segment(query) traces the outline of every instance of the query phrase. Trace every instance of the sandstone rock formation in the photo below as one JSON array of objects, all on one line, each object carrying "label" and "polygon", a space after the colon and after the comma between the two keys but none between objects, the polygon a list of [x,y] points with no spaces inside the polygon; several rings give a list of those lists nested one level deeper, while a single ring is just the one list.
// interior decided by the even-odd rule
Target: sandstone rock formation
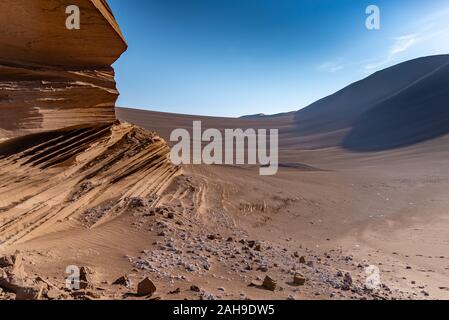
[{"label": "sandstone rock formation", "polygon": [[135,197],[151,198],[156,199],[178,170],[168,159],[169,149],[164,140],[155,134],[128,124],[116,123],[96,126],[74,127],[12,139],[0,145],[0,193],[2,197],[0,204],[0,242],[6,244],[28,239],[31,233],[45,229],[59,222],[76,221],[86,227],[93,227],[102,222],[119,215],[131,205]]},{"label": "sandstone rock formation", "polygon": [[16,300],[33,300],[40,299],[43,293],[44,287],[26,275],[22,261],[22,257],[20,253],[17,253],[13,255],[0,257],[0,289],[2,288],[12,292],[16,295]]},{"label": "sandstone rock formation", "polygon": [[[0,97],[0,244],[11,244],[31,237],[40,230],[52,230],[56,223],[71,221],[90,228],[123,212],[135,198],[156,199],[178,170],[169,160],[169,146],[154,133],[115,120],[115,104],[118,94],[111,65],[126,49],[126,44],[105,0],[2,0],[0,6]],[[66,26],[66,8],[70,5],[78,5],[81,13],[81,30],[68,30]]]},{"label": "sandstone rock formation", "polygon": [[[114,72],[111,66],[127,48],[119,28],[105,0],[5,0],[0,2],[0,46],[0,140],[32,133],[58,129],[69,126],[87,123],[107,123],[115,120],[114,108],[118,93],[114,79]],[[65,9],[70,5],[76,5],[80,8],[81,20],[80,30],[70,30],[66,28],[66,20],[68,16]]]}]

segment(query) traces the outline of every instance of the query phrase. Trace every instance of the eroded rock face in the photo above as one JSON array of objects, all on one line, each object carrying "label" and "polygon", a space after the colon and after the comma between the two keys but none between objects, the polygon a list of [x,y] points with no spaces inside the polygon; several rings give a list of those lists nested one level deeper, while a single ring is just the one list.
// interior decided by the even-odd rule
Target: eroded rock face
[{"label": "eroded rock face", "polygon": [[86,228],[92,228],[127,211],[133,199],[138,196],[145,199],[157,199],[180,169],[172,165],[169,159],[169,148],[164,140],[153,133],[126,123],[116,123],[112,124],[72,127],[10,139],[0,145],[0,175],[2,199],[0,203],[0,243],[7,245],[33,238],[34,234],[46,230],[51,231],[54,226],[64,222],[70,223],[75,221]]},{"label": "eroded rock face", "polygon": [[[43,229],[51,230],[55,224],[76,220],[83,226],[90,228],[119,215],[127,210],[129,200],[138,197],[156,199],[179,170],[169,160],[169,148],[164,140],[155,134],[126,123],[115,121],[115,104],[118,94],[111,65],[127,47],[105,0],[1,0],[0,5],[0,145],[0,174],[2,198],[0,202],[0,243],[8,245],[34,236],[35,231]],[[66,29],[66,8],[70,5],[77,5],[81,13],[81,30]]]},{"label": "eroded rock face", "polygon": [[44,287],[31,279],[26,273],[22,261],[22,257],[20,253],[17,253],[13,255],[0,257],[0,288],[12,292],[16,295],[16,300],[36,300],[42,297]]},{"label": "eroded rock face", "polygon": [[[115,104],[118,94],[114,78],[114,72],[111,66],[126,49],[126,44],[111,12],[105,0],[2,0],[0,4],[0,79],[0,141],[9,138],[76,125],[88,123],[93,124],[113,122],[115,118]],[[65,23],[68,16],[65,9],[70,5],[77,5],[80,9],[81,21],[80,30],[68,30]]]}]

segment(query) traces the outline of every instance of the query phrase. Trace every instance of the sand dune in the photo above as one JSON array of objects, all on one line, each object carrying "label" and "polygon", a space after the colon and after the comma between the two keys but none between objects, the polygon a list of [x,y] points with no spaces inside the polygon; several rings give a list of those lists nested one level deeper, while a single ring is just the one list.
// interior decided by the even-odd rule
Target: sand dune
[{"label": "sand dune", "polygon": [[[193,120],[202,120],[204,128],[279,128],[281,137],[279,144],[287,149],[314,149],[330,147],[342,147],[352,151],[376,151],[411,146],[417,143],[439,137],[449,133],[447,104],[449,79],[449,55],[440,55],[421,58],[403,63],[376,73],[298,111],[275,115],[261,115],[242,117],[237,119],[180,115],[133,110],[129,111],[125,108],[117,109],[118,117],[147,128],[151,128],[157,131],[168,140],[172,128],[191,128]],[[163,121],[168,117],[170,121]]]},{"label": "sand dune", "polygon": [[[374,265],[379,267],[384,281],[397,290],[409,293],[412,298],[447,298],[446,284],[449,280],[447,218],[446,209],[449,204],[445,191],[449,182],[449,136],[447,132],[447,68],[448,56],[435,56],[410,61],[380,72],[310,106],[300,111],[272,116],[251,116],[238,119],[179,115],[120,108],[116,110],[118,117],[147,128],[152,128],[168,139],[173,128],[191,128],[193,120],[201,120],[204,128],[280,128],[280,171],[275,177],[263,178],[258,176],[255,168],[211,166],[193,166],[184,168],[185,174],[201,177],[206,185],[204,216],[210,217],[211,212],[222,211],[228,219],[254,237],[298,248],[299,244],[326,253],[337,248],[361,261],[361,265]],[[332,257],[328,263],[338,265],[338,259]]]},{"label": "sand dune", "polygon": [[334,132],[330,139],[315,142],[317,147],[333,145],[341,145],[349,150],[360,151],[376,151],[407,146],[443,135],[449,132],[448,121],[448,112],[446,106],[448,99],[449,69],[449,55],[441,55],[421,58],[403,63],[379,72],[311,105],[295,114],[297,135],[313,135]]}]

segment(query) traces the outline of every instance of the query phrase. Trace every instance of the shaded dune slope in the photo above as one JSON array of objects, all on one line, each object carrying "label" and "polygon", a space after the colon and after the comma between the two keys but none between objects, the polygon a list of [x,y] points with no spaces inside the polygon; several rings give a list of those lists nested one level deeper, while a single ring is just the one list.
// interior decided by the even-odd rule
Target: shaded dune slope
[{"label": "shaded dune slope", "polygon": [[299,136],[317,136],[321,139],[314,139],[313,147],[341,146],[352,151],[378,151],[407,146],[449,133],[449,55],[441,55],[415,59],[378,72],[367,78],[351,85],[332,95],[320,100],[295,114],[295,133]]},{"label": "shaded dune slope", "polygon": [[338,147],[357,152],[388,150],[408,146],[444,135],[449,133],[449,54],[421,58],[405,62],[378,72],[310,105],[300,111],[268,116],[260,115],[237,118],[224,118],[184,115],[119,108],[116,111],[118,118],[158,131],[167,141],[173,128],[192,128],[192,121],[201,120],[204,128],[216,128],[223,132],[225,128],[272,128],[279,129],[280,138],[279,143],[280,148],[286,150],[310,150],[334,147]]}]

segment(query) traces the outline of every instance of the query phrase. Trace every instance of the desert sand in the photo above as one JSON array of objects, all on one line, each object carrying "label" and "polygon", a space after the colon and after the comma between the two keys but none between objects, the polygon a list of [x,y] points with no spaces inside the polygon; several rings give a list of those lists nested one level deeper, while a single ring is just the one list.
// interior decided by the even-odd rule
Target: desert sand
[{"label": "desert sand", "polygon": [[[127,47],[106,1],[80,0],[74,2],[87,9],[94,29],[81,35],[87,45],[73,57],[57,42],[65,31],[58,29],[26,51],[27,41],[19,44],[13,35],[3,39],[8,45],[0,56],[0,94],[8,97],[0,102],[0,299],[346,299],[449,299],[449,197],[449,135],[447,103],[449,99],[449,56],[445,55],[416,59],[379,72],[301,110],[273,116],[256,115],[238,119],[170,114],[114,107],[117,94],[111,65]],[[191,128],[193,120],[202,120],[204,128],[276,128],[280,130],[280,169],[276,176],[260,176],[257,166],[173,165],[169,158],[171,130],[178,128]],[[45,19],[52,27],[65,12],[57,6],[46,7],[51,1],[38,1],[33,17],[49,14],[55,19]],[[81,270],[82,288],[76,289],[66,287],[67,269],[71,265]],[[375,290],[368,285],[373,270],[379,270],[380,281]],[[24,31],[17,24],[8,34]]]}]

